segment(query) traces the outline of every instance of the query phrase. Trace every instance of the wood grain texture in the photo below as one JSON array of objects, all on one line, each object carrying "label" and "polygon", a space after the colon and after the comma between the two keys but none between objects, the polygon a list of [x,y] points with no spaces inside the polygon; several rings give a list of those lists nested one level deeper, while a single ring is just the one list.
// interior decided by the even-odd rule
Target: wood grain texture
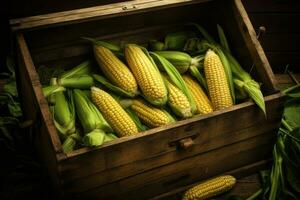
[{"label": "wood grain texture", "polygon": [[[197,181],[199,181],[225,172],[266,158],[271,155],[274,137],[274,133],[270,132],[260,136],[218,149],[205,153],[168,165],[136,175],[102,187],[92,189],[78,195],[93,199],[147,199],[157,195]],[[111,190],[107,190],[107,188],[114,188]],[[220,164],[222,163],[226,163],[226,165]]]},{"label": "wood grain texture", "polygon": [[[44,134],[50,133],[49,138],[53,146],[53,148],[56,153],[62,153],[61,144],[58,135],[56,131],[48,105],[48,104],[44,96],[42,91],[42,87],[39,81],[39,78],[34,66],[33,62],[26,43],[22,34],[16,34],[16,38],[20,55],[21,62],[23,62],[22,66],[26,69],[25,74],[26,82],[30,81],[28,87],[24,88],[23,92],[32,87],[32,91],[30,91],[25,95],[34,95],[31,100],[33,101],[28,101],[24,100],[23,103],[36,102],[35,108],[30,109],[30,107],[24,115],[30,115],[31,120],[39,120],[36,115],[38,115],[41,111],[42,120],[46,123],[47,127],[47,133]],[[24,108],[28,107],[25,104],[23,107]]]},{"label": "wood grain texture", "polygon": [[[259,183],[258,174],[255,172],[266,169],[270,165],[270,161],[268,160],[264,160],[257,162],[223,173],[224,174],[228,174],[233,175],[236,179],[237,177],[237,183],[233,188],[232,190],[227,193],[226,193],[215,198],[218,199],[223,199],[230,195],[238,194],[239,196],[246,197],[255,192],[256,192],[260,184]],[[195,183],[181,187],[180,187],[176,189],[151,198],[151,200],[181,200],[183,195],[186,190],[195,186],[202,182],[195,182]],[[248,187],[246,191],[243,190],[244,186],[245,188]]]},{"label": "wood grain texture", "polygon": [[[172,7],[182,5],[192,4],[196,2],[190,0],[134,0],[130,1],[106,5],[80,9],[69,11],[47,14],[43,15],[11,20],[10,22],[13,31],[28,29],[32,29],[37,28],[71,24],[90,21],[91,20],[108,18],[109,17],[122,16],[134,13],[146,12],[149,9],[154,10],[158,9],[162,9],[166,7]],[[211,0],[198,0],[198,2],[205,2]]]},{"label": "wood grain texture", "polygon": [[[264,87],[266,87],[269,93],[273,93],[277,91],[278,91],[275,84],[275,78],[273,72],[265,54],[259,42],[256,37],[256,33],[240,0],[235,0],[234,3],[233,8],[235,15],[235,19],[237,20],[240,31],[243,37],[252,57],[254,64],[255,67],[258,72],[260,79],[262,80],[267,77],[268,81],[264,83]],[[263,66],[265,67],[260,67]]]},{"label": "wood grain texture", "polygon": [[[226,110],[177,122],[176,124],[149,130],[138,135],[125,138],[121,138],[93,150],[86,148],[77,150],[68,154],[68,158],[60,162],[60,168],[63,180],[67,182],[96,173],[100,173],[96,177],[91,176],[86,179],[87,183],[89,181],[99,184],[111,181],[137,173],[190,156],[203,152],[215,149],[225,145],[252,137],[258,134],[262,134],[266,131],[276,129],[280,120],[282,109],[280,109],[282,100],[278,95],[274,95],[266,98],[267,114],[270,118],[266,121],[264,116],[256,106],[249,102],[250,106],[246,106],[248,103],[241,104]],[[178,151],[175,146],[170,146],[170,144],[183,138],[187,138],[192,137],[196,145],[188,151]],[[261,127],[260,124],[270,123],[270,126],[257,130],[254,126]],[[240,118],[243,122],[232,124],[232,119]],[[98,177],[103,177],[99,182],[96,181]],[[92,164],[86,165],[87,161]],[[78,185],[79,183],[84,180],[78,180]],[[76,180],[71,183],[76,184]],[[122,171],[121,175],[117,172]],[[103,171],[103,176],[100,172]]]},{"label": "wood grain texture", "polygon": [[[19,96],[21,100],[22,104],[22,109],[24,116],[27,120],[33,120],[35,124],[31,128],[35,134],[33,138],[37,149],[37,153],[44,164],[45,168],[50,172],[49,176],[51,179],[53,188],[55,191],[55,196],[60,195],[60,190],[59,185],[60,181],[57,163],[58,156],[61,152],[61,145],[54,127],[49,126],[49,124],[53,124],[51,116],[48,109],[48,105],[42,93],[41,86],[38,80],[38,77],[33,65],[31,58],[24,39],[21,33],[16,36],[17,44],[16,49],[18,58],[18,67],[16,71],[19,78],[17,83],[18,85]],[[52,138],[49,132],[55,134]]]}]

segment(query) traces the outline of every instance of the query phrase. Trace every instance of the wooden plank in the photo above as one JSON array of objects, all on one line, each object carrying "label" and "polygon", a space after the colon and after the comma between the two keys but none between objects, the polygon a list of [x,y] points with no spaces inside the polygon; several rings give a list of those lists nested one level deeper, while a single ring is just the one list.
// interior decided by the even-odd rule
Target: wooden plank
[{"label": "wooden plank", "polygon": [[153,11],[154,10],[172,7],[180,5],[185,5],[203,2],[212,1],[210,0],[200,0],[196,1],[190,0],[134,0],[125,2],[93,7],[55,13],[36,16],[18,19],[14,19],[10,21],[11,26],[13,31],[45,27],[58,26],[83,22],[86,22],[92,20],[97,20],[106,18],[110,17],[121,16],[137,13],[146,12],[150,9]]},{"label": "wooden plank", "polygon": [[[278,85],[295,85],[295,82],[294,81],[289,74],[275,74],[276,80]],[[293,74],[293,75],[300,83],[300,74]]]},{"label": "wooden plank", "polygon": [[[209,141],[211,137],[217,137],[222,134],[230,134],[230,132],[236,131],[253,125],[261,121],[266,121],[265,117],[257,107],[248,101],[247,103],[243,103],[221,111],[217,111],[207,115],[200,116],[185,120],[180,121],[172,125],[156,128],[137,135],[124,138],[120,138],[115,140],[95,149],[83,148],[67,154],[68,158],[61,161],[60,165],[61,175],[64,180],[72,180],[119,166],[135,162],[139,160],[146,160],[154,157],[158,157],[169,152],[176,151],[176,146],[170,146],[169,144],[182,138],[191,137],[199,137],[199,142],[202,137],[204,141]],[[282,108],[282,101],[281,94],[278,94],[266,97],[266,101],[268,116],[272,116],[270,120],[274,119],[279,116],[281,116]],[[239,118],[244,122],[232,124],[232,120],[237,118]],[[218,144],[213,144],[212,149]],[[179,158],[175,157],[173,161]],[[143,148],[143,152],[139,150]],[[182,152],[183,154],[187,154],[186,152]],[[92,163],[88,165],[84,163]],[[198,153],[193,151],[192,153]]]},{"label": "wooden plank", "polygon": [[242,35],[253,60],[254,64],[260,80],[265,80],[264,83],[263,87],[267,90],[268,93],[274,93],[278,91],[278,90],[275,85],[276,84],[274,75],[272,71],[271,67],[263,50],[259,42],[256,37],[256,34],[251,23],[245,10],[241,2],[241,0],[234,0],[234,4],[233,7],[235,19],[236,19],[239,27],[240,32]]},{"label": "wooden plank", "polygon": [[276,12],[280,13],[285,12],[295,12],[299,13],[300,6],[300,2],[297,0],[289,0],[279,1],[269,0],[257,1],[247,0],[243,0],[243,3],[245,7],[248,12],[261,12],[265,13],[272,12],[272,13]]},{"label": "wooden plank", "polygon": [[[62,147],[52,119],[52,116],[49,109],[48,104],[43,94],[41,85],[39,81],[38,75],[36,71],[28,48],[24,38],[22,34],[20,33],[16,35],[17,45],[19,46],[17,47],[20,51],[20,58],[24,62],[25,72],[25,76],[28,75],[28,79],[32,85],[26,87],[25,90],[26,92],[27,88],[32,88],[32,91],[29,92],[29,94],[23,94],[26,95],[34,95],[33,100],[33,102],[37,102],[36,105],[37,107],[32,110],[28,110],[29,114],[33,115],[31,116],[33,117],[29,120],[41,120],[47,124],[47,128],[45,134],[49,134],[49,138],[53,146],[51,147],[53,148],[55,152],[60,153],[62,152]],[[35,117],[36,113],[34,112],[41,112],[42,118],[40,119]],[[22,106],[26,107],[26,105]]]},{"label": "wooden plank", "polygon": [[[146,199],[176,188],[202,180],[222,173],[266,158],[271,155],[273,144],[272,138],[275,138],[274,132],[266,134],[260,136],[212,151],[168,165],[134,176],[128,178],[106,186],[92,189],[82,193],[79,193],[78,196],[97,199],[107,199],[111,198],[116,199]],[[112,188],[112,190],[108,190],[108,188]]]},{"label": "wooden plank", "polygon": [[[59,1],[47,0],[43,1],[37,0],[31,0],[29,4],[27,1],[14,0],[10,1],[11,5],[11,7],[9,10],[9,18],[12,19],[23,17],[25,17],[45,14],[49,13],[60,12],[64,11],[77,9],[90,7],[114,3],[117,3],[126,0],[104,0],[98,1],[88,0],[90,1],[82,0],[69,0]],[[19,5],[13,7],[12,5]]]},{"label": "wooden plank", "polygon": [[[226,172],[222,173],[224,174],[228,174],[233,175],[236,179],[237,177],[237,183],[234,187],[229,193],[230,195],[233,194],[237,193],[237,191],[240,191],[240,184],[244,185],[244,183],[249,183],[250,187],[245,193],[254,193],[259,184],[258,181],[257,172],[260,170],[266,169],[270,162],[269,160],[261,160],[263,161],[256,162],[252,164],[248,165]],[[181,200],[182,197],[185,191],[195,186],[201,182],[197,182],[192,184],[183,186],[169,192],[164,193],[155,197],[151,198],[151,200],[172,200],[176,199]],[[222,198],[223,198],[228,195],[222,195],[221,199]],[[252,184],[250,186],[250,183],[254,183]],[[250,176],[248,175],[251,174]]]},{"label": "wooden plank", "polygon": [[265,26],[266,28],[266,33],[269,34],[289,34],[293,33],[294,34],[299,34],[300,32],[299,28],[295,28],[295,25],[299,23],[300,13],[248,13],[251,21],[255,30],[258,30],[259,26]]},{"label": "wooden plank", "polygon": [[41,110],[39,109],[48,106],[45,98],[43,101],[43,96],[40,85],[38,81],[37,76],[35,71],[25,42],[21,33],[16,36],[16,50],[18,58],[17,76],[18,84],[19,96],[21,100],[23,113],[26,120],[32,120],[32,126],[31,128],[34,133],[33,137],[37,153],[48,171],[50,179],[51,179],[53,188],[55,192],[54,196],[60,195],[60,182],[58,173],[57,158],[57,153],[60,152],[61,147],[59,142],[56,137],[52,138],[48,133],[54,130],[48,127],[49,122],[53,118],[47,118],[47,113],[39,111]]},{"label": "wooden plank", "polygon": [[[213,15],[208,11],[212,9],[212,3],[202,3],[204,4],[191,5],[168,8],[162,11],[160,10],[152,11],[119,17],[109,18],[96,21],[92,21],[73,25],[31,31],[26,32],[26,38],[32,51],[50,49],[54,49],[54,45],[58,48],[63,45],[68,45],[78,42],[86,42],[80,38],[84,36],[89,37],[94,37],[106,39],[113,38],[118,34],[123,40],[122,35],[126,35],[126,33],[131,32],[131,35],[138,30],[159,26],[165,26],[169,28],[170,25],[184,23],[187,21],[196,21],[204,25],[211,24],[207,21],[212,19]],[[188,8],[189,13],[185,12]],[[158,31],[156,34],[161,35]],[[126,23],[130,21],[132,23]],[[140,20],[142,18],[145,20]]]},{"label": "wooden plank", "polygon": [[275,133],[279,125],[280,118],[277,119],[266,122],[256,124],[249,128],[229,133],[223,133],[220,137],[209,136],[203,132],[201,135],[203,137],[199,137],[194,140],[194,147],[186,152],[179,151],[175,151],[169,152],[163,155],[139,161],[134,163],[113,168],[100,173],[92,174],[86,177],[75,180],[69,181],[64,183],[64,190],[68,192],[78,192],[86,190],[91,187],[94,187],[113,182],[134,175],[142,173],[150,169],[171,163],[176,162],[180,160],[185,159],[196,154],[199,154],[214,150],[223,146],[232,144],[254,137],[254,132],[256,137],[258,135],[264,134],[273,130]]}]

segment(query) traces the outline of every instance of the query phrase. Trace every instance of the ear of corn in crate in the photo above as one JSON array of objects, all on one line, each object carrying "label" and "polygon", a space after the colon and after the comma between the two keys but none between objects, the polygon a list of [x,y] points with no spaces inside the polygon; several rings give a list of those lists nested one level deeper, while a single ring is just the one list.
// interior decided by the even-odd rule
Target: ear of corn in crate
[{"label": "ear of corn in crate", "polygon": [[217,28],[220,40],[220,44],[202,27],[194,23],[189,23],[188,26],[194,27],[199,32],[183,31],[169,33],[162,41],[150,40],[147,48],[134,44],[126,44],[122,47],[110,43],[89,38],[85,38],[93,43],[93,52],[94,60],[84,61],[72,69],[56,77],[53,77],[50,85],[43,88],[43,92],[49,103],[53,116],[54,122],[63,143],[63,148],[66,153],[82,146],[97,146],[117,138],[115,134],[119,137],[130,136],[149,129],[170,124],[200,114],[206,114],[233,106],[237,102],[245,101],[250,98],[265,112],[263,96],[260,90],[260,86],[241,66],[232,54],[223,29],[218,24]]}]

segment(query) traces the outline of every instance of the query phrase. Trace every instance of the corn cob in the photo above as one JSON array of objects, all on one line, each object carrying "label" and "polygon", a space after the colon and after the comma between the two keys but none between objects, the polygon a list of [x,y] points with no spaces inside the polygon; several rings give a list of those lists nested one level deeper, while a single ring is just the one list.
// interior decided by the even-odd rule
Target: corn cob
[{"label": "corn cob", "polygon": [[112,128],[110,126],[103,117],[99,110],[96,107],[91,101],[87,95],[82,91],[78,89],[74,89],[73,91],[73,95],[75,104],[76,112],[79,119],[84,130],[84,134],[92,131],[95,129],[101,129],[107,132],[113,132]]},{"label": "corn cob", "polygon": [[135,45],[127,45],[125,49],[125,57],[129,66],[131,69],[147,101],[149,101],[151,104],[160,106],[165,104],[167,100],[167,90],[165,86],[162,78],[158,70],[155,65],[140,47]]},{"label": "corn cob", "polygon": [[145,124],[150,127],[157,127],[165,125],[175,121],[166,111],[156,108],[148,104],[144,101],[140,99],[134,99],[136,100],[132,100],[132,104],[131,107],[132,109]]},{"label": "corn cob", "polygon": [[224,69],[224,68],[220,59],[218,55],[211,50],[208,50],[205,56],[204,65],[205,77],[206,77],[209,93],[212,103],[214,110],[218,110],[226,108],[232,106],[233,104],[231,96],[229,87]]},{"label": "corn cob", "polygon": [[187,75],[183,75],[183,78],[188,87],[191,92],[193,98],[196,104],[197,110],[197,112],[195,113],[202,114],[206,114],[212,112],[213,110],[212,106],[210,101],[201,87],[191,76]]},{"label": "corn cob", "polygon": [[135,79],[132,73],[131,72],[124,63],[119,60],[110,50],[102,46],[98,45],[94,45],[94,54],[97,61],[101,69],[108,79],[114,84],[127,92],[131,93],[132,94],[136,94],[137,92],[138,87]]},{"label": "corn cob", "polygon": [[90,61],[85,61],[83,62],[77,66],[66,72],[59,77],[61,79],[71,78],[76,76],[87,75],[91,72],[92,64],[92,62]]},{"label": "corn cob", "polygon": [[190,189],[184,194],[183,199],[184,200],[204,200],[223,193],[228,191],[235,185],[236,181],[236,179],[232,176],[228,175],[224,175],[224,176],[217,177],[199,184],[194,187]]},{"label": "corn cob", "polygon": [[96,105],[99,109],[103,115],[105,119],[111,125],[113,129],[118,135],[120,137],[133,135],[137,133],[138,133],[138,129],[133,121],[120,105],[114,98],[104,91],[98,88],[92,86],[91,91],[91,96],[92,100]]},{"label": "corn cob", "polygon": [[190,103],[188,99],[185,95],[180,89],[170,82],[166,76],[162,76],[165,78],[165,82],[168,89],[168,103],[174,113],[180,117],[186,118],[192,116],[192,111]]},{"label": "corn cob", "polygon": [[64,95],[66,94],[62,91],[51,94],[49,97],[49,101],[54,104],[54,105],[50,107],[51,112],[52,112],[54,124],[58,131],[60,135],[61,139],[65,139],[68,135],[72,134],[76,131],[75,122],[75,111],[72,93],[71,91],[67,91],[67,96]]},{"label": "corn cob", "polygon": [[89,75],[76,75],[78,76],[74,76],[67,78],[58,78],[57,80],[57,84],[66,88],[70,88],[85,89],[89,89],[94,83],[93,77]]}]

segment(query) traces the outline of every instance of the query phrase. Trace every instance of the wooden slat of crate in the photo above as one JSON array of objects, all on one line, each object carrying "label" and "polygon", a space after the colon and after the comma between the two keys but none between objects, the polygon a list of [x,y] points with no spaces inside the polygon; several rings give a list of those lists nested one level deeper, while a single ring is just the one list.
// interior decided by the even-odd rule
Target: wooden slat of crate
[{"label": "wooden slat of crate", "polygon": [[[83,193],[79,193],[78,196],[82,195],[92,199],[96,197],[100,199],[146,199],[154,196],[203,179],[237,168],[241,167],[239,161],[243,160],[243,163],[248,164],[267,158],[271,155],[271,148],[267,151],[263,150],[267,147],[273,146],[274,131],[260,136],[218,149],[181,161],[152,170],[146,172],[105,186],[89,190]],[[215,165],[212,163],[226,163],[226,165]],[[154,177],[162,177],[160,179]]]}]

